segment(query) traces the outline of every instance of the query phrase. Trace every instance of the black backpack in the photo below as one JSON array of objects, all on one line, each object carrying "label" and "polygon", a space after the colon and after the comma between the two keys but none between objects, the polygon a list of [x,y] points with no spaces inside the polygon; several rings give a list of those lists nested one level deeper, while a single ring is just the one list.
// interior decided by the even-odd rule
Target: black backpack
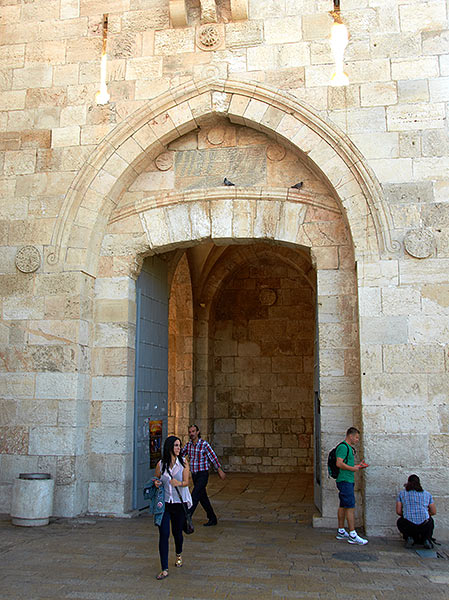
[{"label": "black backpack", "polygon": [[328,468],[328,475],[334,479],[338,477],[340,470],[336,464],[336,450],[341,444],[345,444],[347,448],[347,452],[344,461],[347,465],[347,461],[349,454],[349,446],[346,442],[342,442],[339,444],[329,452],[327,464]]}]

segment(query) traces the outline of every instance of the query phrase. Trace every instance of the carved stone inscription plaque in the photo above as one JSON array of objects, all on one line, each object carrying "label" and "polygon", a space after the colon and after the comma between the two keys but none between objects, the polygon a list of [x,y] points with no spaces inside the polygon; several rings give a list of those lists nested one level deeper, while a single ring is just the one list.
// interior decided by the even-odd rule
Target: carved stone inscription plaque
[{"label": "carved stone inscription plaque", "polygon": [[229,179],[237,186],[244,186],[263,185],[266,181],[266,158],[265,149],[255,147],[253,148],[224,148],[197,150],[189,150],[177,152],[175,158],[175,184],[177,188],[187,189],[221,186],[225,177]]}]

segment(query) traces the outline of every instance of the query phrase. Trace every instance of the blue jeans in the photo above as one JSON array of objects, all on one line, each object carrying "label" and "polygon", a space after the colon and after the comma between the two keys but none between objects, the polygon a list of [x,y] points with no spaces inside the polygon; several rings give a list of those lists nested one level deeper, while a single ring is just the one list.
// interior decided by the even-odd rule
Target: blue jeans
[{"label": "blue jeans", "polygon": [[170,522],[172,529],[172,533],[175,543],[175,548],[176,554],[181,554],[183,545],[183,528],[185,517],[184,509],[181,503],[166,503],[161,525],[159,527],[159,551],[162,571],[168,569],[169,538],[170,532]]}]

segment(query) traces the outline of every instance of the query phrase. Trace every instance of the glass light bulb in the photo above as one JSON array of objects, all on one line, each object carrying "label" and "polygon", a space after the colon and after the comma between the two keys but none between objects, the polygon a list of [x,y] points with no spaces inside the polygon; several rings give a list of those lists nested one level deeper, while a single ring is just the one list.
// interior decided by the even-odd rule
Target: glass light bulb
[{"label": "glass light bulb", "polygon": [[330,84],[332,86],[342,86],[349,85],[349,79],[347,75],[344,71],[344,52],[348,43],[349,36],[346,26],[342,23],[334,22],[331,29],[331,36],[330,43],[333,56],[335,63],[335,71],[331,77]]},{"label": "glass light bulb", "polygon": [[107,64],[107,55],[103,53],[101,60],[101,78],[100,89],[97,93],[95,97],[96,103],[99,105],[103,105],[108,103],[110,99],[110,95],[107,90],[106,80]]}]

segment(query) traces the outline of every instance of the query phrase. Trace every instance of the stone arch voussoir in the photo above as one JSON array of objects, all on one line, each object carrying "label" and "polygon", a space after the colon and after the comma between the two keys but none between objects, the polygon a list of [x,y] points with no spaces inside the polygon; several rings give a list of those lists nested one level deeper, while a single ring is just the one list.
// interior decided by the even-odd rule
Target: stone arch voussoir
[{"label": "stone arch voussoir", "polygon": [[[307,193],[277,188],[258,190],[251,188],[234,188],[224,187],[164,196],[163,200],[156,195],[134,205],[124,207],[110,222],[110,231],[103,239],[102,255],[143,257],[149,253],[159,253],[193,245],[211,239],[217,245],[244,244],[257,240],[274,242],[283,246],[312,248],[315,267],[320,268],[320,248],[350,246],[347,229],[337,207],[320,203]],[[334,217],[320,224],[319,228],[313,227],[314,211],[318,208],[322,213],[328,211]],[[124,233],[113,233],[122,228],[125,232],[134,229],[133,237]],[[139,261],[130,264],[136,276]],[[141,229],[136,233],[136,217]]]},{"label": "stone arch voussoir", "polygon": [[[47,263],[71,270],[78,268],[95,275],[98,251],[108,222],[124,189],[139,174],[142,162],[164,150],[167,143],[197,128],[202,118],[210,114],[220,114],[233,122],[261,130],[304,155],[327,179],[335,192],[352,236],[356,257],[377,256],[397,251],[399,245],[391,239],[388,212],[384,203],[380,186],[358,150],[341,131],[288,94],[257,83],[228,80],[207,80],[187,83],[154,99],[131,115],[116,127],[94,151],[73,182],[66,196],[47,256]],[[227,210],[226,200],[221,199],[223,210]],[[219,232],[219,237],[226,237],[226,232]]]}]

